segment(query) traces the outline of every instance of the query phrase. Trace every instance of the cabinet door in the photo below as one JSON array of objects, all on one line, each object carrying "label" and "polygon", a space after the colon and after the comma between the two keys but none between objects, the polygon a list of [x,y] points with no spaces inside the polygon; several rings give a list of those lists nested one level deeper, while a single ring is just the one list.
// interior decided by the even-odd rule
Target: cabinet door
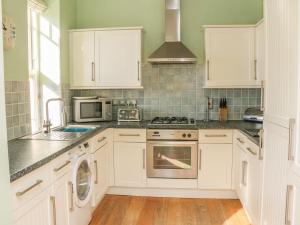
[{"label": "cabinet door", "polygon": [[273,124],[264,121],[265,138],[264,145],[265,154],[264,161],[264,172],[263,193],[262,220],[262,224],[271,225],[280,225],[285,224],[285,214],[284,210],[286,203],[287,170],[288,164],[287,156],[288,156],[289,137],[289,133],[288,129],[283,128]]},{"label": "cabinet door", "polygon": [[300,216],[299,212],[300,206],[300,177],[294,174],[290,177],[289,185],[288,185],[286,190],[287,190],[286,194],[287,198],[286,213],[286,220],[288,224],[292,225],[296,225],[300,224]]},{"label": "cabinet door", "polygon": [[257,83],[255,73],[255,35],[254,28],[207,28],[205,32],[206,36],[205,40],[206,58],[206,87],[246,87],[257,86]]},{"label": "cabinet door", "polygon": [[236,188],[238,196],[240,200],[244,207],[245,209],[247,205],[247,201],[248,177],[248,166],[247,155],[245,151],[237,145],[234,146],[236,146],[237,154],[237,186]]},{"label": "cabinet door", "polygon": [[50,189],[47,189],[33,199],[29,201],[22,207],[17,210],[13,213],[14,219],[14,225],[52,225],[53,223],[53,218],[54,220],[53,213],[51,208],[50,199]]},{"label": "cabinet door", "polygon": [[256,47],[256,57],[255,74],[258,81],[260,81],[264,80],[265,74],[265,24],[263,20],[256,28],[255,32],[256,34],[256,41],[255,39]]},{"label": "cabinet door", "polygon": [[70,61],[71,87],[74,88],[79,87],[77,88],[84,87],[91,87],[95,86],[96,82],[95,67],[95,33],[92,31],[88,31],[86,32],[72,32],[70,35]]},{"label": "cabinet door", "polygon": [[100,87],[121,88],[132,88],[141,86],[141,30],[113,30],[111,31],[100,31],[96,32],[96,73],[99,80],[98,85]]},{"label": "cabinet door", "polygon": [[198,184],[198,188],[203,189],[231,189],[232,179],[232,144],[199,144],[199,161]]},{"label": "cabinet door", "polygon": [[247,202],[246,209],[250,217],[253,224],[254,225],[258,225],[260,224],[261,212],[261,202],[262,182],[262,173],[263,175],[262,166],[262,161],[259,161],[258,156],[257,158],[258,153],[257,152],[255,156],[250,153],[247,153],[248,171],[247,198]]},{"label": "cabinet door", "polygon": [[94,153],[94,171],[95,176],[94,189],[94,206],[96,206],[100,202],[104,195],[107,189],[108,185],[108,172],[109,174],[108,165],[108,159],[109,161],[108,154],[108,148],[109,146],[107,141],[103,146]]},{"label": "cabinet door", "polygon": [[114,155],[115,177],[115,186],[134,187],[146,187],[146,169],[145,159],[146,143],[131,143],[115,142],[114,147]]},{"label": "cabinet door", "polygon": [[53,220],[55,220],[54,224],[59,225],[70,225],[69,218],[70,207],[69,203],[71,198],[72,197],[70,192],[71,190],[69,186],[69,182],[70,174],[68,173],[59,179],[53,184],[51,197],[50,198],[53,215]]}]

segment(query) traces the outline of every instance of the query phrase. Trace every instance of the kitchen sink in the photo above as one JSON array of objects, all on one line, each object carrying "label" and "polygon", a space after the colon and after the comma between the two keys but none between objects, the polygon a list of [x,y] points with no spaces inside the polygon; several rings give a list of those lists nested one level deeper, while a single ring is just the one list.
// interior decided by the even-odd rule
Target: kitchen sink
[{"label": "kitchen sink", "polygon": [[42,132],[26,136],[21,138],[22,139],[33,140],[37,140],[56,141],[67,141],[72,140],[78,138],[87,133],[90,132],[100,126],[82,125],[69,125],[67,126],[54,129],[49,133],[44,133]]}]

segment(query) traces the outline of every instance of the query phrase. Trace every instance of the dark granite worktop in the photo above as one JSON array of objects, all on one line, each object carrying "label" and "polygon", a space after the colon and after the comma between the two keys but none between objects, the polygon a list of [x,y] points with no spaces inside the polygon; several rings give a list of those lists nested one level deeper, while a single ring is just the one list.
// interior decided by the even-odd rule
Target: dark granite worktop
[{"label": "dark granite worktop", "polygon": [[[242,131],[246,129],[252,129],[256,128],[260,129],[263,125],[240,121],[230,121],[225,123],[216,121],[207,122],[197,121],[197,125],[161,126],[157,125],[153,126],[154,125],[149,126],[149,121],[135,122],[123,122],[119,123],[115,121],[109,122],[92,123],[96,125],[100,125],[100,127],[78,138],[71,141],[55,141],[33,140],[28,140],[16,139],[8,142],[10,171],[10,181],[12,182],[20,178],[38,168],[44,165],[78,145],[92,137],[96,134],[108,128],[148,129],[198,129],[238,129]],[[258,143],[258,139],[249,137],[253,142]]]}]

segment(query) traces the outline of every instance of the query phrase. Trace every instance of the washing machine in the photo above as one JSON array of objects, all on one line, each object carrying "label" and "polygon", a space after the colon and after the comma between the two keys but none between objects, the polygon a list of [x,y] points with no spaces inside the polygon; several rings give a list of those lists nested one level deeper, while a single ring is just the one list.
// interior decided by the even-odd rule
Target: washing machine
[{"label": "washing machine", "polygon": [[91,220],[92,216],[92,205],[93,183],[93,172],[91,163],[90,148],[90,144],[87,142],[82,144],[71,150],[70,155],[72,166],[70,182],[72,185],[72,195],[71,202],[70,225],[88,225]]}]

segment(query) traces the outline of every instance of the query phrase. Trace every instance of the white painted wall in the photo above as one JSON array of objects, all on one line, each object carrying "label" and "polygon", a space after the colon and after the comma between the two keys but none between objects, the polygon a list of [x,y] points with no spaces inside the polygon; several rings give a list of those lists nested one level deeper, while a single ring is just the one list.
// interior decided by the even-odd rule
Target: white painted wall
[{"label": "white painted wall", "polygon": [[[12,223],[10,219],[10,202],[9,195],[10,197],[9,190],[10,192],[9,185],[9,176],[8,155],[7,140],[5,112],[5,105],[4,96],[5,98],[4,89],[4,78],[3,51],[2,42],[3,44],[2,36],[2,32],[0,32],[0,89],[0,144],[0,200],[1,198],[0,207],[0,225],[11,225]],[[2,20],[2,1],[0,0],[0,20]]]}]

